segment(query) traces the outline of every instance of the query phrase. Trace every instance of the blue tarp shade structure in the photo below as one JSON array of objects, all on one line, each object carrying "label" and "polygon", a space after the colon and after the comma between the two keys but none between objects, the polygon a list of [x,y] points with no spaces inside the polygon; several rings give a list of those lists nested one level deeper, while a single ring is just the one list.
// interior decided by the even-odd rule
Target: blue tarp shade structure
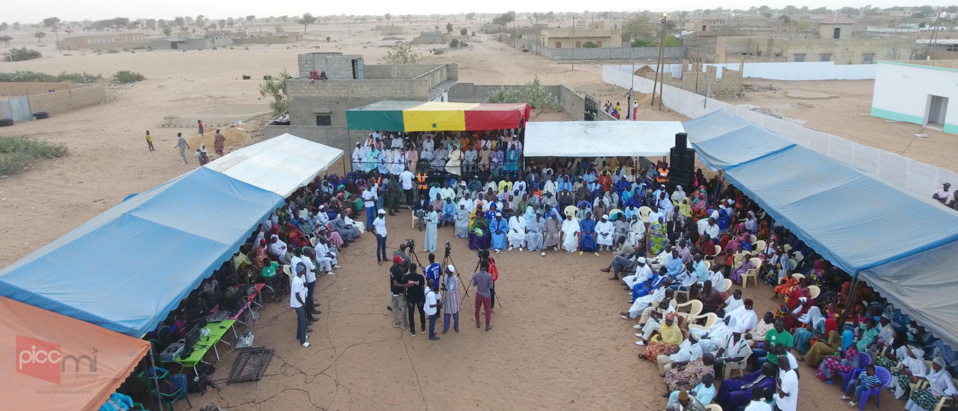
[{"label": "blue tarp shade structure", "polygon": [[794,146],[793,142],[752,124],[745,120],[722,111],[718,111],[689,121],[685,123],[685,129],[691,143],[702,161],[710,168],[715,171],[742,164]]},{"label": "blue tarp shade structure", "polygon": [[208,168],[199,169],[128,199],[48,245],[0,271],[0,295],[138,338],[151,330],[215,269],[231,256],[257,225],[283,202],[282,196],[233,179]]},{"label": "blue tarp shade structure", "polygon": [[801,146],[724,111],[718,111],[685,123],[693,149],[715,169],[725,171],[725,178],[750,197],[775,219],[836,266],[861,279],[948,344],[958,347],[958,299],[958,284],[955,280],[955,268],[958,264],[958,214],[900,191],[838,161]]}]

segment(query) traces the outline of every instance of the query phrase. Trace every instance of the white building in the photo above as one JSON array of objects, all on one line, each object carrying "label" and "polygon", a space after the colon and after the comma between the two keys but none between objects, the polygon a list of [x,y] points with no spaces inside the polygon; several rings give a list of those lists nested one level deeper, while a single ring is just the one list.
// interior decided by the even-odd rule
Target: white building
[{"label": "white building", "polygon": [[872,116],[898,121],[908,122],[943,130],[948,133],[958,134],[958,60],[933,60],[931,61],[879,61],[875,83],[871,113]]}]

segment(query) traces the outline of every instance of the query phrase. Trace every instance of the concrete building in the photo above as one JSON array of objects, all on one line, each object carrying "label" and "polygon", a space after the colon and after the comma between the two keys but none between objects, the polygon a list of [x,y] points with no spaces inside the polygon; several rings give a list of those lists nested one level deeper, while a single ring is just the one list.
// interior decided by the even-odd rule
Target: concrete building
[{"label": "concrete building", "polygon": [[442,33],[438,31],[422,31],[418,37],[414,38],[413,43],[416,44],[443,44],[444,42]]},{"label": "concrete building", "polygon": [[[367,65],[363,64],[362,56],[333,53],[308,53],[299,56],[300,76],[286,81],[289,102],[290,126],[346,127],[345,110],[384,100],[448,101],[448,89],[458,81],[458,66],[454,64]],[[325,71],[329,79],[325,81],[311,81],[306,77],[311,70]]]},{"label": "concrete building", "polygon": [[840,13],[834,13],[819,22],[819,37],[822,39],[832,39],[836,40],[843,39],[851,39],[855,21]]},{"label": "concrete building", "polygon": [[879,61],[873,96],[871,115],[880,118],[912,123],[938,129],[948,133],[958,134],[958,99],[952,105],[951,98],[958,98],[958,60],[938,60],[934,61]]},{"label": "concrete building", "polygon": [[97,50],[120,49],[125,48],[129,49],[147,46],[147,36],[142,33],[116,33],[112,34],[106,34],[84,35],[64,38],[58,41],[57,45],[60,50],[65,50],[88,49]]},{"label": "concrete building", "polygon": [[379,27],[381,34],[386,36],[395,35],[403,35],[403,28],[400,26],[389,25],[391,26],[381,26]]},{"label": "concrete building", "polygon": [[718,28],[726,26],[728,22],[726,18],[710,18],[697,21],[689,22],[684,25],[684,28],[689,31],[694,31],[698,35],[714,35]]},{"label": "concrete building", "polygon": [[559,49],[564,48],[582,48],[585,43],[591,42],[597,45],[598,48],[608,48],[621,47],[622,43],[622,30],[586,29],[558,28],[556,29],[541,30],[539,34],[539,44],[543,46]]},{"label": "concrete building", "polygon": [[901,37],[849,38],[840,39],[800,38],[773,38],[757,36],[701,36],[697,35],[686,40],[690,58],[707,63],[733,63],[743,61],[781,62],[832,61],[838,64],[870,64],[882,60],[903,60],[911,58],[915,43],[913,39]]},{"label": "concrete building", "polygon": [[165,50],[169,49],[176,50],[194,50],[211,49],[215,47],[220,47],[229,46],[234,44],[234,38],[229,35],[218,35],[207,37],[198,36],[180,37],[171,37],[151,39],[147,42],[148,46],[158,50]]}]

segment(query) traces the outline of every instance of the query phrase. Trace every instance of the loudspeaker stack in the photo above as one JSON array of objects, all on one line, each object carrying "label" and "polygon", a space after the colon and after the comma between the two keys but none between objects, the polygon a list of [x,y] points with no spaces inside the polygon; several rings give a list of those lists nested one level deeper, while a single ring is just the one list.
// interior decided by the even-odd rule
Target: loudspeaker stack
[{"label": "loudspeaker stack", "polygon": [[669,192],[674,191],[677,185],[681,185],[686,193],[691,193],[695,166],[695,153],[694,149],[688,147],[687,137],[687,133],[677,133],[675,136],[675,145],[670,152]]}]

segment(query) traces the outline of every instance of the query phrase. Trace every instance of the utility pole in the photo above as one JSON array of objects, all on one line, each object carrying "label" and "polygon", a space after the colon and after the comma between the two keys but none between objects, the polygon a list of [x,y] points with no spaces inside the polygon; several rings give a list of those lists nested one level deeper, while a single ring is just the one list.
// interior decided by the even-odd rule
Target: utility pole
[{"label": "utility pole", "polygon": [[[662,33],[660,42],[660,46],[655,78],[652,93],[651,107],[654,108],[655,104],[656,87],[663,83],[665,78],[662,72],[664,68],[663,60],[664,56],[665,30],[665,25],[667,17],[667,14],[663,13],[661,21],[662,25]],[[661,87],[660,89],[660,100],[661,98]],[[660,107],[661,109],[661,102]]]},{"label": "utility pole", "polygon": [[572,51],[571,53],[572,57],[571,61],[572,67],[572,71],[574,71],[574,57],[576,45],[575,38],[575,26],[576,16],[577,15],[573,14],[572,23]]}]

